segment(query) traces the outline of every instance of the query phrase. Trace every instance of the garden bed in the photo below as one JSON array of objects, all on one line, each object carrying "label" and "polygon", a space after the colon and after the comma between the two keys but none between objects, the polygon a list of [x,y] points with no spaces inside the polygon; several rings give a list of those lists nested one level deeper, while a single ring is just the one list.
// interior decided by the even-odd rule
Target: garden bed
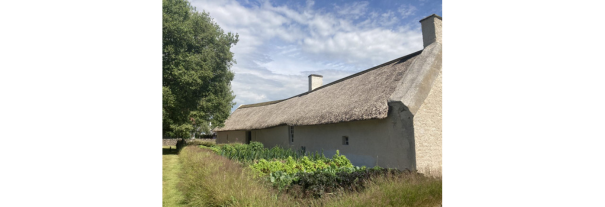
[{"label": "garden bed", "polygon": [[421,179],[438,181],[439,185],[438,192],[432,191],[441,201],[441,178],[428,178],[421,174],[407,170],[387,169],[376,167],[370,168],[355,166],[343,155],[338,152],[329,159],[319,152],[307,152],[303,150],[295,151],[278,147],[269,149],[263,147],[262,143],[254,142],[250,144],[230,144],[222,145],[208,144],[199,146],[211,150],[217,154],[236,162],[248,169],[257,178],[263,179],[272,185],[278,192],[287,194],[292,198],[321,198],[327,196],[335,196],[359,193],[375,183],[376,178],[398,179],[405,177],[413,177]]}]

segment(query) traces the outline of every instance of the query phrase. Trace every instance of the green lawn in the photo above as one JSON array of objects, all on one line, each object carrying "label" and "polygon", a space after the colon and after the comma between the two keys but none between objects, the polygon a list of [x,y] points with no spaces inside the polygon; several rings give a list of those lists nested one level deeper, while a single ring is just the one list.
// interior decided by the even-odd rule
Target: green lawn
[{"label": "green lawn", "polygon": [[175,146],[172,146],[172,149],[169,149],[169,146],[163,146],[163,174],[162,178],[163,182],[163,206],[173,207],[174,206],[183,206],[183,197],[180,191],[177,190],[177,184],[179,180],[178,175],[181,169],[179,158],[176,152]]}]

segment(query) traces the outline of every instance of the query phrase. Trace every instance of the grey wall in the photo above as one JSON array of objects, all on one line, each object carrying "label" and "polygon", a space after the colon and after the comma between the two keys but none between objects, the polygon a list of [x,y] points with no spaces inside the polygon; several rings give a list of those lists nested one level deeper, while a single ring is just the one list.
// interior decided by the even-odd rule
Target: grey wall
[{"label": "grey wall", "polygon": [[288,127],[284,125],[282,126],[278,126],[265,129],[255,130],[251,132],[252,137],[251,141],[255,141],[260,142],[267,148],[271,148],[275,146],[278,146],[286,148],[289,147],[288,142]]},{"label": "grey wall", "polygon": [[[389,103],[389,115],[387,119],[368,120],[319,125],[303,126],[294,126],[294,142],[289,144],[289,126],[281,126],[258,130],[251,130],[252,140],[262,142],[267,149],[275,146],[288,147],[297,150],[304,146],[308,152],[321,151],[328,157],[333,156],[338,149],[340,154],[344,155],[356,166],[372,167],[377,165],[381,167],[416,170],[416,160],[414,136],[413,116],[405,106],[400,103]],[[244,143],[246,131],[224,131],[217,133],[217,143],[232,143],[237,142]],[[349,145],[343,145],[342,136],[349,136]]]},{"label": "grey wall", "polygon": [[[326,156],[331,157],[339,150],[340,154],[345,155],[354,165],[370,167],[377,166],[404,169],[415,169],[413,135],[413,127],[410,118],[408,123],[403,123],[399,120],[395,120],[391,118],[386,119],[357,121],[321,125],[303,126],[294,126],[294,133],[295,138],[291,147],[297,150],[305,145],[307,151],[323,151]],[[349,136],[349,145],[343,145],[342,140],[343,136]]]},{"label": "grey wall", "polygon": [[220,131],[218,132],[217,133],[217,137],[216,142],[217,144],[232,143],[245,143],[246,141],[246,137],[245,132],[247,131]]}]

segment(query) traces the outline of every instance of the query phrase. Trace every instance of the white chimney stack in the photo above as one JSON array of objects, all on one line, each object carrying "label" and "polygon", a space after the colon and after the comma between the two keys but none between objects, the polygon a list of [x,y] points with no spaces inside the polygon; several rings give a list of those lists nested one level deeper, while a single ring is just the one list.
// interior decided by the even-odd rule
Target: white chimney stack
[{"label": "white chimney stack", "polygon": [[435,14],[433,14],[420,20],[422,31],[424,46],[425,47],[435,42],[443,43],[442,42],[442,17],[439,16]]},{"label": "white chimney stack", "polygon": [[322,86],[322,81],[323,77],[322,75],[312,74],[308,76],[309,78],[309,91],[315,90],[314,89]]}]

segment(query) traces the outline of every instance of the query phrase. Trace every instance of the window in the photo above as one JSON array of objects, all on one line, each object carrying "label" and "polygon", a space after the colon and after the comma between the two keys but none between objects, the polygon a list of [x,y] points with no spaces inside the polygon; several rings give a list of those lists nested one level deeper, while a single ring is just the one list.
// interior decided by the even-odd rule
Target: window
[{"label": "window", "polygon": [[343,136],[342,139],[342,144],[345,145],[349,145],[349,137],[347,136]]},{"label": "window", "polygon": [[289,130],[290,143],[293,143],[294,141],[294,129],[292,125],[291,127],[290,125]]}]

